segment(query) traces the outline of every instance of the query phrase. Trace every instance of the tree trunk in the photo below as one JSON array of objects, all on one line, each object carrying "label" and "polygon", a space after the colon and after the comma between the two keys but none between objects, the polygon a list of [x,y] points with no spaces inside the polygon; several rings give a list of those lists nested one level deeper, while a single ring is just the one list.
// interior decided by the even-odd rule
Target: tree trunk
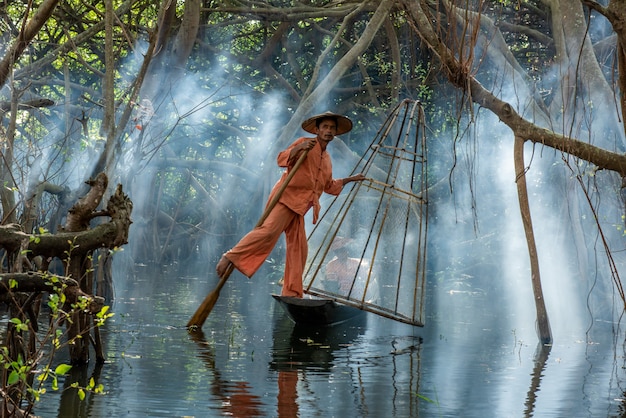
[{"label": "tree trunk", "polygon": [[521,216],[527,241],[530,261],[531,273],[531,280],[535,301],[537,317],[537,327],[540,341],[545,345],[552,344],[552,337],[542,289],[538,254],[536,246],[529,203],[526,180],[526,168],[524,164],[524,140],[516,136],[514,146],[514,157],[517,187]]}]

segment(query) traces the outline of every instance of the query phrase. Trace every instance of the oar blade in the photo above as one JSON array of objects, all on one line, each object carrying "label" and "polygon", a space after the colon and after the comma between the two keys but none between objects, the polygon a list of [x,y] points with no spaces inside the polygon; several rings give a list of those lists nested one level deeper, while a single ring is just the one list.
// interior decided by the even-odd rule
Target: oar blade
[{"label": "oar blade", "polygon": [[208,316],[210,314],[218,299],[222,288],[235,268],[231,262],[214,290],[207,295],[201,304],[188,322],[186,327],[190,330],[196,330],[202,327]]},{"label": "oar blade", "polygon": [[218,299],[220,290],[216,289],[207,295],[201,304],[188,322],[186,327],[189,329],[194,329],[201,328],[212,310]]}]

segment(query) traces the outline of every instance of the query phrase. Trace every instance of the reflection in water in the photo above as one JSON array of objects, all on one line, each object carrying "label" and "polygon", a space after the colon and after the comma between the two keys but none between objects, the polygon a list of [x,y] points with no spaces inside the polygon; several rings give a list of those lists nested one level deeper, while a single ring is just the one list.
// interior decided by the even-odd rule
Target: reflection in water
[{"label": "reflection in water", "polygon": [[525,404],[524,417],[534,417],[535,405],[538,393],[540,389],[541,380],[551,349],[551,345],[545,345],[540,342],[537,346],[535,357],[535,365],[532,372],[531,384],[528,391]]},{"label": "reflection in water", "polygon": [[356,338],[364,332],[368,315],[358,316],[347,322],[334,326],[327,326],[321,327],[296,325],[292,322],[281,318],[275,322],[273,336],[273,347],[271,367],[277,371],[305,369],[317,371],[328,371],[333,365],[334,356],[332,352],[346,347],[353,343]]},{"label": "reflection in water", "polygon": [[88,374],[89,366],[73,366],[65,378],[59,406],[58,417],[84,417],[89,416],[89,412],[93,406],[95,396],[101,396],[89,391],[85,391],[85,399],[81,400],[78,394],[79,389],[71,386],[73,383],[77,383],[80,388],[86,388],[92,378],[95,386],[99,384],[103,365],[97,362],[90,377]]},{"label": "reflection in water", "polygon": [[[298,394],[298,385],[301,381],[301,390],[307,387],[310,392],[312,384],[308,379],[308,374],[330,374],[336,358],[334,353],[338,350],[345,349],[351,345],[358,337],[364,333],[367,320],[367,316],[363,315],[341,324],[334,326],[317,327],[309,325],[297,325],[283,318],[276,321],[274,326],[272,358],[270,364],[270,368],[278,372],[277,417],[282,418],[290,418],[302,416],[299,404],[304,401],[305,396]],[[323,412],[318,410],[318,415]]]},{"label": "reflection in water", "polygon": [[[59,383],[63,390],[46,392],[34,413],[45,418],[180,417],[216,418],[224,416],[303,417],[477,417],[615,417],[624,415],[624,352],[615,352],[616,341],[623,341],[623,324],[595,322],[592,334],[561,334],[549,351],[538,350],[534,326],[507,328],[502,312],[491,313],[498,298],[489,298],[491,289],[480,294],[446,293],[424,328],[416,328],[367,313],[361,326],[351,322],[336,327],[321,329],[296,327],[269,295],[276,285],[259,291],[262,281],[234,280],[228,284],[203,331],[194,341],[183,327],[196,304],[191,304],[192,279],[171,280],[171,276],[144,275],[142,280],[131,281],[116,302],[115,315],[102,332],[108,360],[100,370],[76,368]],[[105,395],[88,394],[81,403],[74,389],[66,389],[75,381],[84,387],[91,377],[104,385]]]},{"label": "reflection in water", "polygon": [[278,380],[278,388],[279,390],[277,400],[277,407],[278,417],[281,418],[297,417],[299,415],[298,410],[299,412],[297,401],[297,385],[299,378],[297,370],[286,370],[284,371],[279,371]]},{"label": "reflection in water", "polygon": [[206,340],[203,332],[199,330],[194,332],[190,332],[190,337],[200,348],[198,355],[207,367],[212,373],[214,378],[211,384],[211,392],[216,398],[220,400],[220,408],[223,415],[242,418],[251,417],[259,417],[264,416],[261,409],[263,405],[260,397],[251,393],[251,387],[249,383],[244,381],[238,381],[230,382],[222,378],[220,373],[216,366],[214,349]]}]

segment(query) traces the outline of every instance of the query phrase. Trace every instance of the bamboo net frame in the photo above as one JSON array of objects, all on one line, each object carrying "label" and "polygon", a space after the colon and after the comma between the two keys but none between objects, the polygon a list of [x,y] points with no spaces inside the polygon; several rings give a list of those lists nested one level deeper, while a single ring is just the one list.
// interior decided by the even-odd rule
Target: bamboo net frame
[{"label": "bamboo net frame", "polygon": [[363,156],[352,171],[352,175],[361,172],[368,178],[362,182],[352,184],[351,189],[332,199],[308,237],[310,253],[304,275],[304,290],[307,294],[326,298],[408,324],[423,326],[423,313],[426,267],[426,241],[428,226],[428,202],[426,128],[423,109],[419,101],[404,100],[393,109]]}]

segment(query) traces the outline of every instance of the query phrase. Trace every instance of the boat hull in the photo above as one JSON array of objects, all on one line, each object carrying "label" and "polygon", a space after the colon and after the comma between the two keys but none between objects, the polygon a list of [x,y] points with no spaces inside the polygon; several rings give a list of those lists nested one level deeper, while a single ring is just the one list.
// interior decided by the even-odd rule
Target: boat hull
[{"label": "boat hull", "polygon": [[329,299],[314,298],[314,299],[283,296],[273,294],[272,297],[277,300],[292,321],[298,324],[305,324],[321,326],[331,326],[341,324],[351,320],[365,316],[365,312],[356,308],[339,304]]}]

